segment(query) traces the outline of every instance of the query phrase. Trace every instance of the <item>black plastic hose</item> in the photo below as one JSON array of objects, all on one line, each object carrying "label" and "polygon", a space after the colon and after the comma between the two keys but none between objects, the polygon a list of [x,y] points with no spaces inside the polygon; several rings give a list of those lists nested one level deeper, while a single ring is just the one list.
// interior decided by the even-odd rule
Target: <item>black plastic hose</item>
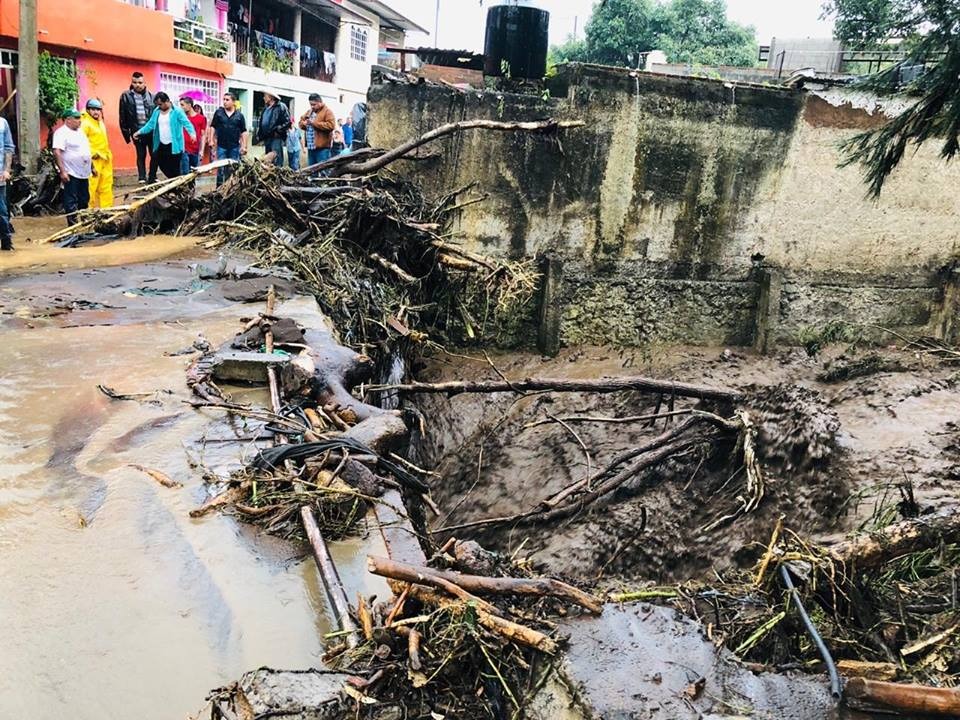
[{"label": "black plastic hose", "polygon": [[842,687],[835,663],[827,647],[804,607],[790,575],[786,565],[780,565],[780,572],[783,582],[791,596],[804,624],[808,634],[816,646],[826,666],[830,681],[832,696],[838,701],[842,696]]}]

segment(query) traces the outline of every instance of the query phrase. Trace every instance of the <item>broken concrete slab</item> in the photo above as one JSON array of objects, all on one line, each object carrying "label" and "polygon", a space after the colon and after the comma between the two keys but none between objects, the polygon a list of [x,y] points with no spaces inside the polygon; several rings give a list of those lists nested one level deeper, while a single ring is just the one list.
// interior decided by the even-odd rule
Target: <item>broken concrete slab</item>
[{"label": "broken concrete slab", "polygon": [[222,707],[226,705],[238,714],[230,714],[223,717],[237,717],[247,720],[264,717],[282,717],[300,720],[331,720],[342,717],[345,708],[341,700],[341,691],[348,677],[345,673],[324,670],[282,671],[269,668],[261,668],[245,674],[229,694],[214,702]]},{"label": "broken concrete slab", "polygon": [[267,372],[269,367],[275,367],[281,372],[281,378],[290,371],[290,356],[284,355],[253,352],[233,351],[223,351],[216,354],[213,361],[212,370],[213,377],[218,381],[252,383],[266,383],[268,379]]},{"label": "broken concrete slab", "polygon": [[290,297],[296,294],[293,284],[285,279],[271,275],[237,280],[223,280],[220,285],[223,296],[228,300],[240,302],[260,302],[266,299],[269,288],[273,286],[280,297]]}]

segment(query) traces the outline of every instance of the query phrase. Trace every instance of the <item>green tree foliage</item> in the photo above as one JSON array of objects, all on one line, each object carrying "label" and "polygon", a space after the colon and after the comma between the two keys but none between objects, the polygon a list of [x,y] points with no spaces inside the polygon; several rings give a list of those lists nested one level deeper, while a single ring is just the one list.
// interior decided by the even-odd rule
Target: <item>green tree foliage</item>
[{"label": "green tree foliage", "polygon": [[663,8],[664,20],[658,43],[671,62],[710,65],[752,66],[757,62],[758,50],[754,29],[729,21],[726,16],[726,6],[724,0],[676,0]]},{"label": "green tree foliage", "polygon": [[75,107],[79,93],[77,78],[72,66],[54,57],[48,51],[43,51],[38,57],[39,89],[39,112],[46,120],[48,127],[52,128],[56,121],[65,109]]},{"label": "green tree foliage", "polygon": [[595,6],[586,26],[585,50],[587,59],[592,62],[610,65],[637,65],[639,54],[656,48],[661,27],[662,11],[649,0],[604,0]]},{"label": "green tree foliage", "polygon": [[586,54],[586,44],[585,40],[574,39],[572,36],[568,36],[564,43],[550,47],[547,65],[551,66],[566,62],[576,61],[584,59]]},{"label": "green tree foliage", "polygon": [[[861,81],[861,86],[881,94],[904,93],[917,98],[906,110],[879,128],[856,135],[843,145],[844,165],[861,163],[871,196],[878,197],[886,180],[910,148],[915,149],[934,137],[942,139],[941,157],[950,161],[960,150],[960,2],[952,0],[831,0],[824,5],[825,12],[836,16],[836,34],[838,39],[867,46],[897,42],[906,52],[906,57],[895,65]],[[919,66],[924,69],[917,79],[904,84],[904,71],[913,70]]]},{"label": "green tree foliage", "polygon": [[578,61],[634,67],[640,64],[640,54],[657,49],[665,51],[669,61],[697,64],[752,66],[756,61],[757,45],[753,28],[740,26],[726,18],[725,0],[671,0],[664,2],[649,0],[599,0],[587,24],[585,41],[569,41],[552,49],[553,61]]},{"label": "green tree foliage", "polygon": [[835,36],[855,48],[869,48],[892,38],[905,38],[915,33],[920,25],[922,17],[920,4],[914,0],[827,0],[823,6],[823,16],[835,18]]}]

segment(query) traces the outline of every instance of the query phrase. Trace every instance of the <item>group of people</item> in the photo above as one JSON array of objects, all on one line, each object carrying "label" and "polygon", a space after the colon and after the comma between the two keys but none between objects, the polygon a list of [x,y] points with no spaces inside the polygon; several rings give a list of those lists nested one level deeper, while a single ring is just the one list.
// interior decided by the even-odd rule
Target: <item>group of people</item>
[{"label": "group of people", "polygon": [[[206,152],[219,160],[228,159],[238,161],[248,152],[248,124],[232,93],[225,92],[220,106],[208,123],[201,106],[189,97],[180,97],[176,105],[166,92],[151,93],[141,72],[133,72],[129,89],[120,96],[118,122],[124,141],[135,146],[139,184],[156,183],[158,169],[168,178],[183,175],[199,165]],[[63,124],[54,131],[52,145],[63,189],[63,205],[68,225],[76,223],[78,212],[89,207],[107,208],[113,205],[113,156],[109,143],[101,99],[89,98],[83,112],[68,107],[62,114]],[[284,165],[284,149],[290,168],[299,169],[304,148],[308,165],[315,165],[352,148],[353,134],[351,119],[338,120],[319,94],[309,95],[310,109],[294,123],[287,108],[276,93],[264,92],[265,107],[256,126],[256,136],[277,165]],[[6,201],[5,186],[11,175],[14,146],[9,125],[0,117],[0,151],[4,154],[0,177],[0,249],[12,250],[10,219]],[[234,168],[227,166],[217,169],[217,187],[226,181]]]},{"label": "group of people", "polygon": [[302,155],[305,149],[308,166],[315,165],[339,154],[352,151],[353,131],[351,119],[338,120],[319,94],[311,94],[308,99],[310,108],[302,115],[297,123],[293,122],[287,109],[278,96],[269,91],[264,93],[265,108],[260,118],[257,131],[258,138],[264,145],[266,151],[273,154],[273,163],[279,166],[284,165],[284,150],[290,169],[300,170]]}]

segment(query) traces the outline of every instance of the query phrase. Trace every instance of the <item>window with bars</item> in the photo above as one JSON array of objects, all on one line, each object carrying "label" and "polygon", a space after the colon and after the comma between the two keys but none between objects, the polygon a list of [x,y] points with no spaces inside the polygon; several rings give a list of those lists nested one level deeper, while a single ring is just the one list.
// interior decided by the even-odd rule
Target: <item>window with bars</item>
[{"label": "window with bars", "polygon": [[189,92],[194,93],[198,90],[213,100],[199,100],[194,97],[194,102],[202,107],[205,115],[210,118],[220,104],[221,87],[219,81],[199,78],[191,76],[160,72],[160,89],[168,94],[175,103],[180,97]]},{"label": "window with bars", "polygon": [[355,26],[351,26],[350,35],[350,57],[355,60],[366,62],[367,56],[368,33],[366,29]]}]

